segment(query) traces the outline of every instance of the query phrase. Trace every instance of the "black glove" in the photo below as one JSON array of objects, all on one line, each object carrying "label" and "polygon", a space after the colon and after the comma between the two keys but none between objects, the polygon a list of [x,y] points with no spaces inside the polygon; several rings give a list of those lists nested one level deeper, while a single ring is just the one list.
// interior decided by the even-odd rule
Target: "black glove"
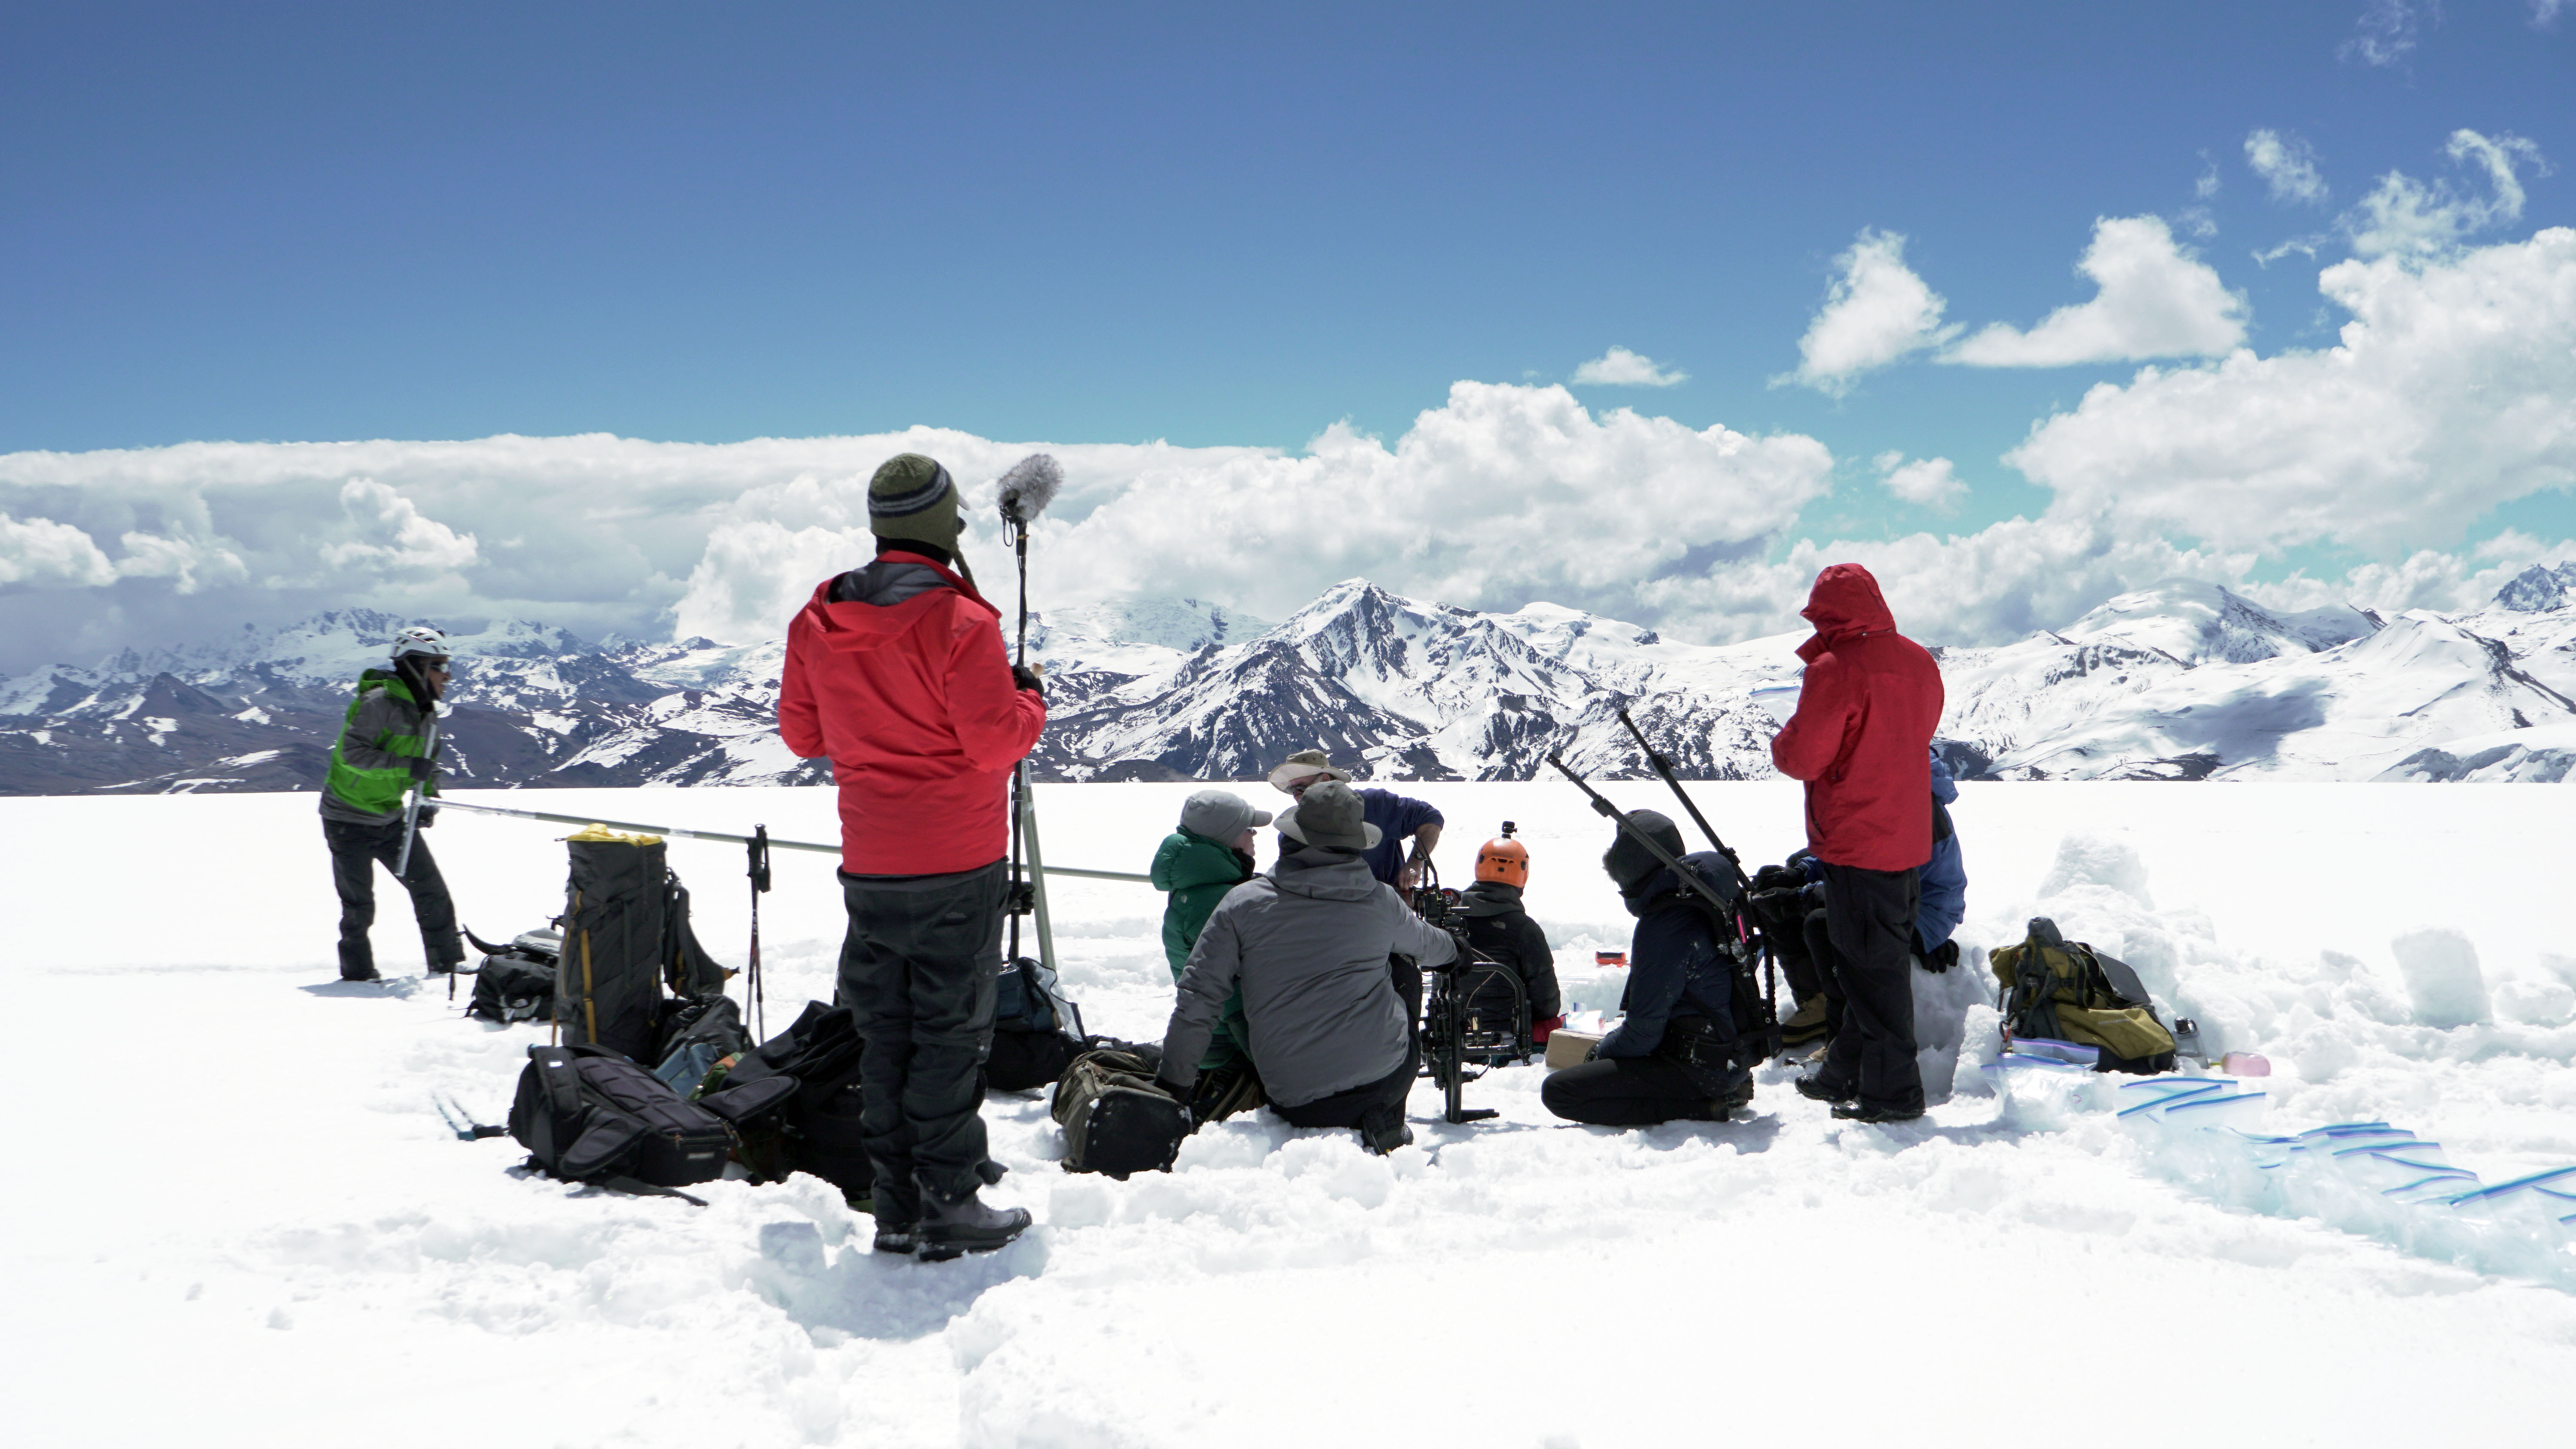
[{"label": "black glove", "polygon": [[1018,689],[1038,694],[1043,701],[1044,695],[1042,681],[1036,673],[1023,665],[1013,663],[1011,670],[1015,685]]},{"label": "black glove", "polygon": [[407,765],[410,778],[415,781],[428,781],[436,775],[436,763],[434,758],[429,756],[417,756],[408,758]]},{"label": "black glove", "polygon": [[416,813],[416,828],[426,829],[434,825],[438,813],[437,806],[425,806]]},{"label": "black glove", "polygon": [[1786,865],[1765,865],[1754,873],[1753,883],[1757,892],[1784,888],[1793,889],[1803,887],[1807,882],[1803,869]]}]

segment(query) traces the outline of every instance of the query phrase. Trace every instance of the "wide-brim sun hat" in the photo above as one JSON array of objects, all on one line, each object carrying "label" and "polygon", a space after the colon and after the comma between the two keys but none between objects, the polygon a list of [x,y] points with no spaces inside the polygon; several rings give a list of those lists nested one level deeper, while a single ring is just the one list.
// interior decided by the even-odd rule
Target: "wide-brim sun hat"
[{"label": "wide-brim sun hat", "polygon": [[1283,836],[1303,844],[1355,850],[1374,849],[1384,837],[1381,828],[1362,819],[1363,804],[1344,782],[1330,781],[1311,788],[1299,803],[1280,813],[1276,823]]},{"label": "wide-brim sun hat", "polygon": [[1320,774],[1330,781],[1349,782],[1354,778],[1351,772],[1332,765],[1326,753],[1319,748],[1297,752],[1269,772],[1266,778],[1268,783],[1283,793],[1290,793],[1292,781]]}]

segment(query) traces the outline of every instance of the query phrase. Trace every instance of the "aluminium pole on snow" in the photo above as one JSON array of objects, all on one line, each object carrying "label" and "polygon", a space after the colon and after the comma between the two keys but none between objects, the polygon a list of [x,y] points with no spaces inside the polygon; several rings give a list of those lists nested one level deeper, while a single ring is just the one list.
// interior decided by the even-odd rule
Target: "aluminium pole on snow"
[{"label": "aluminium pole on snow", "polygon": [[[604,827],[667,837],[748,846],[754,837],[731,833],[685,829],[650,823],[603,819],[594,815],[577,815],[494,806],[441,797],[440,809],[576,826],[599,825]],[[1151,876],[1144,874],[1047,865],[1043,872],[1051,875],[1150,884]],[[771,848],[839,856],[842,846],[769,837],[767,843]]]}]

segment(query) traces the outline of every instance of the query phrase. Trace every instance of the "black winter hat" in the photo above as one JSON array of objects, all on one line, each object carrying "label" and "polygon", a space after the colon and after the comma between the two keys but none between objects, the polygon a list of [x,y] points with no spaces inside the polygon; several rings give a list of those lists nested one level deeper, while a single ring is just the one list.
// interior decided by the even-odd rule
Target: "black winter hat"
[{"label": "black winter hat", "polygon": [[[1623,827],[1603,857],[1603,867],[1624,895],[1633,895],[1658,872],[1668,868]],[[1629,820],[1677,860],[1684,854],[1684,840],[1675,823],[1662,813],[1649,809],[1630,812]]]}]

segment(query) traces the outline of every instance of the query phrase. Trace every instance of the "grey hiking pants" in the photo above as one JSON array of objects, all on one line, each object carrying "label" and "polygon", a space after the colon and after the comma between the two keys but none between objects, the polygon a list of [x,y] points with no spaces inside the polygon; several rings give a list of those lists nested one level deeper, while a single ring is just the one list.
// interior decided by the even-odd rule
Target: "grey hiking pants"
[{"label": "grey hiking pants", "polygon": [[882,1222],[908,1223],[918,1217],[916,1174],[943,1195],[960,1195],[979,1186],[988,1143],[982,1118],[983,1064],[994,1016],[1007,878],[1004,862],[972,871],[920,877],[841,877],[849,923],[839,968],[838,1003],[850,1007],[865,1050],[861,1062],[861,1133],[874,1173],[875,1216]]}]

